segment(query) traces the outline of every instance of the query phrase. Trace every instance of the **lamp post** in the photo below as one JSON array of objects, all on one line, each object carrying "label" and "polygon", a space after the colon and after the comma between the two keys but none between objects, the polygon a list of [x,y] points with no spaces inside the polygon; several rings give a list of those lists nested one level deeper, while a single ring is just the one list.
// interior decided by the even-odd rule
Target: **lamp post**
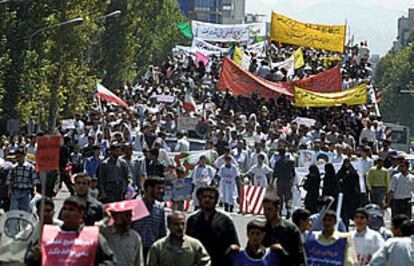
[{"label": "lamp post", "polygon": [[116,17],[121,15],[122,11],[121,10],[117,10],[115,11],[114,11],[105,15],[102,16],[94,19],[94,21],[105,20],[107,18],[115,16]]}]

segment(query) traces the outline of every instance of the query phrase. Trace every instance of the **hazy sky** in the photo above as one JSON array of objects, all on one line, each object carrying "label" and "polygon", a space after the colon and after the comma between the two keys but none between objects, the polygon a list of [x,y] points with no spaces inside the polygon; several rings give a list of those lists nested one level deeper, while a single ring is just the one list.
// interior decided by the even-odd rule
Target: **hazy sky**
[{"label": "hazy sky", "polygon": [[271,11],[275,11],[292,18],[306,22],[329,24],[344,24],[347,19],[350,29],[350,33],[355,35],[355,41],[366,40],[371,48],[371,54],[377,54],[384,55],[391,47],[397,35],[397,19],[401,16],[408,16],[408,7],[414,8],[414,0],[246,0],[246,13],[254,13],[265,14],[267,17],[267,21],[270,21]]}]

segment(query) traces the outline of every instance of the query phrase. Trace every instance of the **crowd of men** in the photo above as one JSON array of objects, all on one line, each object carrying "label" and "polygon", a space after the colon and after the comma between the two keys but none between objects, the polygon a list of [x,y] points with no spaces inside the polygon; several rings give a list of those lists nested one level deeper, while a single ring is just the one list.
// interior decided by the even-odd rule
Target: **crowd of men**
[{"label": "crowd of men", "polygon": [[[99,233],[93,242],[94,256],[81,258],[85,265],[108,263],[119,265],[252,265],[259,260],[271,265],[305,265],[309,253],[320,244],[338,243],[343,265],[409,265],[413,264],[414,223],[411,219],[411,200],[414,189],[414,178],[411,174],[409,161],[391,148],[392,141],[386,139],[384,122],[373,104],[322,108],[296,108],[288,98],[282,96],[265,102],[257,93],[249,97],[235,96],[230,92],[217,90],[222,57],[212,56],[207,66],[195,63],[191,56],[180,54],[169,57],[161,66],[151,66],[135,86],[126,86],[113,91],[129,104],[129,109],[109,103],[94,101],[87,112],[76,114],[72,128],[60,123],[56,131],[62,135],[59,171],[48,173],[43,196],[40,178],[26,156],[36,154],[36,137],[42,134],[2,139],[1,148],[2,165],[0,203],[3,210],[22,210],[38,216],[52,233],[55,227],[65,231],[92,234],[99,225]],[[254,54],[248,71],[271,81],[298,80],[324,71],[340,63],[344,90],[365,82],[370,86],[372,74],[365,44],[347,48],[343,55],[310,48],[303,48],[305,65],[290,78],[284,69],[272,68],[270,63],[287,59],[298,47],[273,43],[266,59]],[[191,151],[191,138],[197,133],[178,131],[178,118],[183,115],[197,117],[209,124],[205,140],[205,150],[211,151],[211,158],[202,156],[190,175],[193,185],[192,214],[186,216],[182,202],[173,202],[173,211],[167,215],[163,198],[165,181],[185,178],[182,168],[176,166],[171,153]],[[240,248],[239,236],[229,213],[239,211],[242,183],[268,188],[263,200],[264,219],[253,219],[247,226],[248,245]],[[41,243],[51,243],[53,234],[45,234],[45,229],[37,228],[28,247],[24,262],[30,265],[40,265],[48,246]],[[137,197],[142,197],[149,215],[137,220],[133,219],[134,208],[125,204],[104,210],[103,204],[110,204]],[[300,179],[296,170],[300,165],[300,153],[305,150],[330,156],[314,161],[305,177]],[[61,210],[54,210],[53,200],[64,182],[71,195],[64,203]],[[200,109],[192,112],[183,109],[184,95],[189,88]],[[384,226],[384,212],[389,205],[392,212],[392,233]],[[313,126],[297,122],[296,117],[314,119]],[[295,204],[291,196],[296,190],[305,197]],[[158,95],[173,96],[173,100],[167,103],[159,100]],[[339,217],[334,210],[339,203],[343,201]],[[339,56],[343,59],[339,62],[323,60]],[[331,208],[320,213],[333,197]],[[166,142],[169,137],[176,138],[174,146]]]}]

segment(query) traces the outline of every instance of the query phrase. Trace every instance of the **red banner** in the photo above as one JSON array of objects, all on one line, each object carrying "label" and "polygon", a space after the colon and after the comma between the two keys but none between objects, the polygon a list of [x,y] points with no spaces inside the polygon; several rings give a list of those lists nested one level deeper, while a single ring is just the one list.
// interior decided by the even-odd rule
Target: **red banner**
[{"label": "red banner", "polygon": [[226,57],[223,62],[222,70],[219,83],[219,89],[224,91],[227,87],[235,95],[239,95],[249,97],[255,92],[265,99],[270,99],[275,98],[282,94],[290,96],[294,96],[294,86],[315,92],[339,92],[342,88],[342,80],[339,65],[322,73],[294,82],[271,82],[255,75],[243,69],[232,61],[232,60]]},{"label": "red banner", "polygon": [[43,172],[54,171],[59,170],[60,145],[60,144],[60,135],[54,136],[47,136],[37,137],[36,164],[36,172]]},{"label": "red banner", "polygon": [[44,226],[41,244],[42,254],[42,266],[71,265],[75,266],[80,265],[94,265],[95,263],[96,250],[98,245],[99,228],[92,226],[85,226],[79,233],[76,231],[61,231],[59,227],[54,225],[44,225]]}]

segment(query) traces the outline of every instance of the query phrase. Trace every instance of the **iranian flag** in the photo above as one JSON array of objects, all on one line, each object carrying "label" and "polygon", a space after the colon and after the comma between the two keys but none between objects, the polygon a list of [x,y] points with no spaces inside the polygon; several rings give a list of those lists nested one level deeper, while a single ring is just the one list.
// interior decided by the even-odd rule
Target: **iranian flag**
[{"label": "iranian flag", "polygon": [[197,106],[194,100],[192,95],[192,91],[188,89],[187,89],[184,100],[183,104],[183,108],[188,111],[195,111],[197,107]]},{"label": "iranian flag", "polygon": [[115,104],[124,106],[125,108],[129,108],[128,104],[126,103],[112,92],[106,88],[101,84],[98,82],[96,83],[97,89],[97,93],[98,97],[107,101]]}]

